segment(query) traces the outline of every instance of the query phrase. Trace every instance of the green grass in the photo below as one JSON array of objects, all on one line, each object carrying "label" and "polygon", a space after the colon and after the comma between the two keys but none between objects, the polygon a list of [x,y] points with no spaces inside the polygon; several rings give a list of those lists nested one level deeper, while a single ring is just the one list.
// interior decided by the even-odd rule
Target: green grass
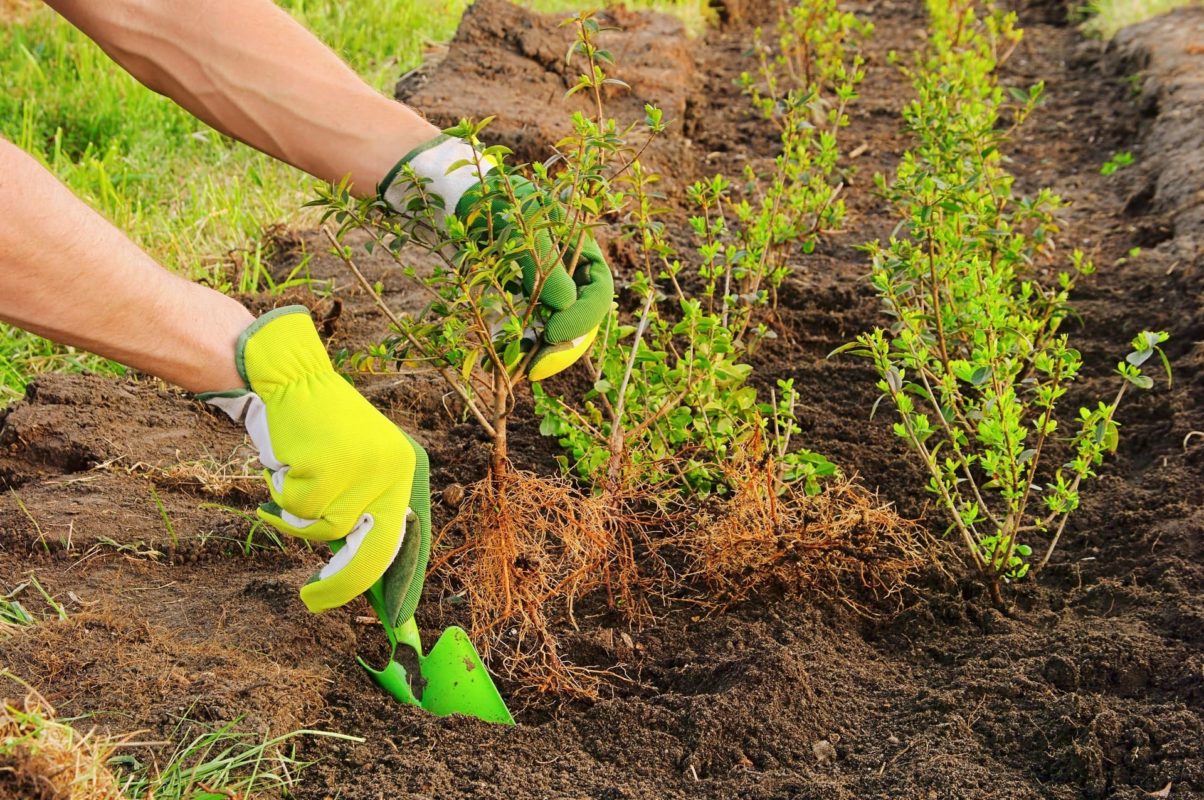
[{"label": "green grass", "polygon": [[[156,758],[138,759],[143,746],[127,737],[109,737],[93,731],[82,735],[74,724],[81,720],[57,719],[54,711],[30,685],[8,671],[0,671],[0,682],[13,681],[27,692],[24,702],[0,701],[0,759],[42,782],[47,789],[70,797],[141,800],[227,800],[237,798],[290,796],[288,789],[296,785],[302,772],[315,762],[300,759],[295,752],[298,738],[306,736],[363,742],[363,738],[319,730],[299,730],[273,737],[236,730],[237,721],[206,728],[175,748],[163,762]],[[174,741],[183,735],[185,726],[194,731],[197,724],[183,719],[171,736]]]},{"label": "green grass", "polygon": [[0,597],[0,634],[17,627],[29,626],[35,624],[34,619],[19,601]]},{"label": "green grass", "polygon": [[1087,4],[1085,11],[1089,15],[1083,27],[1089,33],[1109,40],[1121,29],[1129,25],[1143,21],[1183,6],[1200,4],[1202,0],[1096,0]]},{"label": "green grass", "polygon": [[[228,278],[223,267],[233,261],[257,263],[261,233],[269,224],[302,222],[300,205],[314,195],[312,179],[209,129],[173,103],[141,86],[84,36],[44,6],[14,14],[0,14],[0,133],[34,155],[67,185],[167,267],[228,291],[261,288],[261,269]],[[388,94],[399,75],[420,64],[426,43],[448,40],[468,0],[278,0],[287,9],[339,53],[374,86]],[[17,329],[0,325],[0,407],[20,395],[29,379],[42,372],[66,370],[122,373],[119,366],[69,348],[58,347]],[[702,30],[706,13],[704,0],[639,0],[637,5],[675,11],[694,32]],[[531,0],[529,5],[545,12],[565,12],[584,5],[580,0]]]},{"label": "green grass", "polygon": [[303,735],[362,742],[362,738],[318,730],[298,730],[272,738],[265,738],[236,730],[235,723],[228,723],[202,733],[177,748],[164,766],[144,763],[130,757],[119,757],[108,760],[121,782],[122,794],[130,798],[155,798],[159,800],[226,800],[232,797],[257,797],[280,796],[296,783],[300,772],[315,762],[299,760],[295,752],[295,740]]},{"label": "green grass", "polygon": [[[0,631],[12,632],[13,627],[35,625],[50,612],[61,621],[67,619],[68,615],[62,604],[48,592],[34,574],[30,573],[27,578],[6,594],[0,596]],[[31,588],[38,594],[48,610],[43,617],[34,616],[17,598]]]},{"label": "green grass", "polygon": [[58,346],[46,340],[10,326],[0,323],[0,408],[23,395],[25,385],[32,377],[42,373],[56,371],[89,371],[104,374],[122,374],[125,370],[119,365],[77,349]]}]

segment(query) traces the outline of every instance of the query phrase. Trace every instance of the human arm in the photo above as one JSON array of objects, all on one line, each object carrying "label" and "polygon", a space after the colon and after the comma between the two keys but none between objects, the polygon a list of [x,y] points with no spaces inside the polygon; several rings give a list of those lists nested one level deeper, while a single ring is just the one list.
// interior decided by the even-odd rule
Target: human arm
[{"label": "human arm", "polygon": [[[215,128],[330,183],[349,178],[354,193],[371,197],[380,184],[386,200],[399,209],[395,166],[409,162],[443,200],[446,211],[454,212],[462,195],[479,182],[474,168],[448,169],[473,154],[466,142],[445,137],[412,110],[376,92],[308,31],[268,0],[193,0],[187,4],[162,0],[48,0],[49,4],[86,33],[142,83],[166,95]],[[588,349],[612,304],[613,284],[609,268],[591,237],[576,284],[559,264],[541,267],[550,271],[538,299],[550,314],[543,332],[544,345],[531,367],[532,380],[550,376],[574,362]],[[524,287],[529,294],[536,282],[533,268],[524,271]]]},{"label": "human arm", "polygon": [[324,181],[336,183],[348,176],[356,193],[368,196],[400,157],[439,134],[439,130],[409,108],[378,93],[317,38],[269,0],[192,0],[183,3],[160,0],[48,0],[48,4],[79,28],[140,82],[167,96],[212,127]]},{"label": "human arm", "polygon": [[[78,346],[162,378],[194,392],[217,393],[210,401],[247,426],[268,473],[272,502],[260,509],[260,517],[287,533],[322,541],[349,538],[338,559],[302,588],[302,598],[315,611],[342,605],[367,589],[393,564],[383,588],[391,611],[403,622],[416,605],[429,544],[429,506],[425,453],[334,371],[305,308],[282,309],[257,321],[238,301],[170,273],[71,193],[31,157],[0,138],[0,319],[65,344]],[[413,512],[412,536],[402,536]]]},{"label": "human arm", "polygon": [[238,301],[170,273],[78,198],[33,159],[10,142],[0,139],[0,319],[61,343],[81,347],[169,381],[193,392],[223,390],[243,385],[232,358],[237,337],[254,319]]}]

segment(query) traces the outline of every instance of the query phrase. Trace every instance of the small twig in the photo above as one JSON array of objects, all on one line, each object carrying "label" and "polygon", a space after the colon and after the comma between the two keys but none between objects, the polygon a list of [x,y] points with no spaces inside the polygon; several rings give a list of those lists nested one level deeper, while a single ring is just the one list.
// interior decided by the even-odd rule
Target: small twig
[{"label": "small twig", "polygon": [[[357,279],[361,285],[373,299],[378,307],[412,346],[421,351],[422,346],[406,328],[400,318],[388,307],[333,233],[327,225],[321,229],[334,248],[336,253]],[[447,366],[436,366],[447,384],[459,395],[475,418],[491,438],[497,435],[496,431],[477,406],[471,397]]]}]

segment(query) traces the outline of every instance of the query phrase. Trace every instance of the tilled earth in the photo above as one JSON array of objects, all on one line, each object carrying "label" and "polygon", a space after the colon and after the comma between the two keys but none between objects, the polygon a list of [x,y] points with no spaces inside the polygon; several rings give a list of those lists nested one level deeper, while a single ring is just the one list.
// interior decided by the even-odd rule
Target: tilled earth
[{"label": "tilled earth", "polygon": [[[295,594],[321,557],[293,544],[278,548],[244,518],[263,494],[239,431],[197,403],[152,381],[51,375],[0,417],[0,591],[13,591],[33,573],[69,614],[0,641],[0,665],[38,687],[64,716],[86,715],[104,730],[170,735],[181,717],[276,732],[315,726],[366,737],[365,744],[307,740],[301,754],[318,760],[295,793],[302,798],[899,798],[1103,798],[1204,797],[1203,488],[1204,428],[1204,126],[1204,9],[1189,10],[1125,31],[1110,48],[1081,39],[1055,3],[1020,9],[1027,37],[1002,73],[1008,86],[1047,81],[1047,100],[1011,147],[1012,168],[1025,192],[1047,185],[1070,200],[1061,241],[1089,251],[1101,268],[1074,296],[1081,318],[1071,333],[1090,374],[1070,400],[1083,401],[1112,392],[1111,368],[1138,329],[1167,329],[1175,378],[1123,406],[1121,449],[1088,492],[1049,570],[1014,588],[1008,614],[989,607],[973,583],[924,578],[903,604],[867,617],[811,597],[761,597],[714,618],[677,607],[629,634],[632,646],[615,647],[615,620],[588,608],[565,638],[568,653],[624,675],[596,703],[533,704],[510,730],[464,719],[440,720],[390,703],[354,664],[353,653],[375,647],[381,631],[356,622],[366,606],[310,617]],[[873,173],[890,170],[907,143],[898,112],[910,89],[885,55],[920,45],[925,21],[919,3],[883,2],[853,8],[874,21],[866,81],[844,141],[849,221],[784,287],[779,335],[758,356],[759,381],[791,376],[806,395],[800,416],[807,442],[939,533],[942,519],[923,504],[921,472],[889,427],[889,414],[867,418],[876,393],[870,369],[853,359],[826,359],[830,350],[881,320],[857,244],[890,233],[895,221],[871,191]],[[661,102],[675,125],[649,156],[666,175],[668,199],[681,210],[690,180],[772,155],[774,139],[733,85],[762,10],[729,2],[718,30],[690,41],[666,18],[619,13],[611,43],[633,95],[613,98],[619,115]],[[542,157],[560,131],[566,30],[495,0],[478,0],[442,63],[404,81],[398,91],[440,124],[497,112],[492,135],[528,158]],[[364,381],[364,392],[429,448],[435,488],[483,476],[486,447],[435,384],[403,376]],[[280,240],[278,263],[286,271],[303,257],[330,294],[246,299],[255,310],[290,301],[306,302],[322,317],[333,348],[359,348],[384,331],[384,322],[309,231]],[[523,404],[512,435],[518,465],[548,473],[555,450]],[[417,616],[427,635],[463,613],[432,586]],[[364,265],[398,308],[410,299],[402,278],[379,262]],[[1133,150],[1136,166],[1102,177],[1099,165],[1119,150]],[[609,241],[620,284],[628,272],[621,243]],[[28,608],[46,613],[29,587],[19,595]]]}]

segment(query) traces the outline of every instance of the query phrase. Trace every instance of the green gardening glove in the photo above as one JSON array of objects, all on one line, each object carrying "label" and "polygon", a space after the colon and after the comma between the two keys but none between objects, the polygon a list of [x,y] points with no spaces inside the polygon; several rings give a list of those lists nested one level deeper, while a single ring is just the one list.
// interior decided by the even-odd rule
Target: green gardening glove
[{"label": "green gardening glove", "polygon": [[[542,331],[543,346],[534,357],[528,375],[534,381],[554,375],[577,361],[590,347],[612,306],[614,290],[612,274],[594,238],[585,232],[573,279],[562,262],[555,265],[545,278],[537,301],[551,312]],[[418,177],[426,180],[424,190],[441,198],[443,209],[434,209],[436,221],[442,223],[448,210],[463,221],[478,204],[483,193],[493,193],[490,212],[496,216],[508,211],[509,200],[492,192],[502,174],[490,160],[483,158],[478,171],[476,150],[463,140],[443,134],[410,152],[392,169],[379,186],[379,194],[393,210],[404,214],[413,196],[414,186],[403,177],[403,167],[410,166]],[[510,176],[511,185],[525,215],[532,216],[546,207],[550,218],[557,222],[563,218],[563,207],[520,176]],[[524,294],[530,298],[538,278],[538,266],[557,250],[546,227],[536,234],[536,252],[519,258]],[[482,215],[469,224],[470,233],[484,237],[490,224]]]},{"label": "green gardening glove", "polygon": [[408,620],[418,602],[430,547],[429,470],[425,451],[383,415],[334,370],[305,306],[289,306],[267,313],[242,333],[235,357],[247,387],[200,397],[245,425],[265,470],[271,501],[259,507],[258,516],[279,531],[314,541],[346,541],[332,559],[300,589],[301,598],[313,613],[346,604],[380,581],[387,612],[395,625]]}]

